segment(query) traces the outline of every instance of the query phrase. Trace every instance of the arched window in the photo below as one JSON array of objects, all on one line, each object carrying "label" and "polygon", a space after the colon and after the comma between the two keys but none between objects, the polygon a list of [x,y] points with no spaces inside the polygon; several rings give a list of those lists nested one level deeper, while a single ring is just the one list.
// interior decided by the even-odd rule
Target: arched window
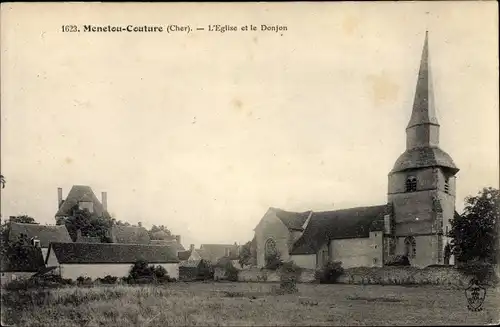
[{"label": "arched window", "polygon": [[405,238],[405,255],[409,258],[415,258],[416,254],[416,245],[415,238],[411,236]]},{"label": "arched window", "polygon": [[406,192],[413,192],[417,190],[417,181],[416,177],[412,176],[411,176],[407,178],[405,186]]},{"label": "arched window", "polygon": [[272,256],[276,254],[277,252],[276,246],[276,242],[272,239],[268,239],[265,244],[265,253],[266,257]]}]

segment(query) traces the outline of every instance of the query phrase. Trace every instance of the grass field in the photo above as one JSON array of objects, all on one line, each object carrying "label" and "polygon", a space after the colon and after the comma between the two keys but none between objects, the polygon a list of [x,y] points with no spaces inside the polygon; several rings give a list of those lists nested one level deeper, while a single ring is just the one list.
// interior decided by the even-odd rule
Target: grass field
[{"label": "grass field", "polygon": [[463,290],[431,286],[414,287],[392,286],[380,286],[299,284],[299,294],[287,295],[272,295],[273,284],[255,283],[184,283],[180,282],[162,286],[118,286],[82,288],[72,287],[50,290],[46,293],[35,292],[21,300],[8,300],[13,294],[4,294],[5,302],[1,304],[4,323],[14,323],[19,326],[194,326],[231,326],[324,325],[469,325],[490,324],[499,321],[498,309],[500,302],[500,290],[488,289],[483,312],[471,312],[467,310],[467,301]]}]

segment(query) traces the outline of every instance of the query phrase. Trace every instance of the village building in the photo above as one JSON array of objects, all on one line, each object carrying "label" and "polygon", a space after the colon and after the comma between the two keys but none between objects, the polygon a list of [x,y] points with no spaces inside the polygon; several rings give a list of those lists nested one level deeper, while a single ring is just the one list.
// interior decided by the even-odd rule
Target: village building
[{"label": "village building", "polygon": [[201,260],[202,258],[199,252],[199,250],[195,249],[195,245],[193,244],[191,244],[189,250],[184,251],[180,251],[178,252],[178,256],[179,260],[184,261],[188,261]]},{"label": "village building", "polygon": [[[240,266],[237,262],[234,257],[228,256],[224,256],[220,258],[219,258],[215,264],[213,265],[214,271],[214,280],[218,281],[221,280],[226,280],[230,279],[231,270],[236,271],[241,270]],[[237,276],[233,277],[237,278]]]},{"label": "village building", "polygon": [[73,210],[76,208],[83,210],[87,209],[91,213],[99,217],[109,218],[110,216],[107,210],[107,192],[102,192],[101,196],[102,202],[98,199],[91,188],[91,187],[84,185],[74,185],[71,189],[66,198],[67,199],[63,199],[63,189],[59,187],[57,191],[58,203],[58,209],[56,215],[55,214],[56,221],[61,218],[69,217],[73,214]]},{"label": "village building", "polygon": [[272,208],[268,210],[255,228],[257,264],[260,268],[266,266],[266,259],[278,255],[284,261],[291,260],[305,268],[322,268],[327,262],[340,261],[344,268],[360,266],[381,266],[390,261],[393,256],[400,255],[406,256],[412,266],[424,267],[429,265],[452,263],[453,259],[447,249],[447,245],[450,241],[446,235],[450,228],[450,220],[455,216],[455,176],[459,170],[451,158],[439,145],[439,124],[436,116],[429,54],[428,37],[426,33],[421,59],[411,117],[406,128],[406,151],[399,156],[388,176],[387,203],[378,205],[323,212],[310,211],[298,213]]},{"label": "village building", "polygon": [[238,259],[240,247],[236,242],[233,244],[201,244],[200,249],[196,250],[202,258],[202,259],[206,260],[214,264],[218,262],[218,260],[224,257],[230,257],[234,260]]},{"label": "village building", "polygon": [[211,263],[200,256],[199,250],[195,249],[195,245],[191,243],[189,250],[179,252],[178,255],[179,261],[180,259],[179,270],[180,280],[188,281],[192,280],[203,279],[207,279],[211,275],[213,268]]},{"label": "village building", "polygon": [[[159,232],[154,233],[153,238],[155,239],[151,239],[150,244],[155,245],[165,245],[170,247],[174,249],[177,253],[178,254],[183,251],[185,251],[184,247],[181,243],[181,236],[179,235],[170,235],[164,232],[161,231]],[[159,233],[162,233],[161,238],[157,238],[159,237]]]},{"label": "village building", "polygon": [[45,267],[44,260],[40,247],[26,246],[22,249],[23,257],[21,258],[12,250],[6,252],[0,259],[1,267],[0,266],[1,274],[1,285],[4,285],[14,280],[30,278]]},{"label": "village building", "polygon": [[108,275],[119,277],[124,277],[128,275],[132,265],[139,260],[143,260],[152,265],[159,265],[165,268],[170,278],[179,279],[179,262],[175,250],[167,246],[161,246],[138,244],[89,243],[51,243],[46,261],[46,267],[55,267],[54,273],[59,275],[63,278],[75,280],[80,276],[93,278],[91,279],[103,278]]},{"label": "village building", "polygon": [[40,248],[44,259],[47,254],[50,242],[72,242],[68,231],[64,225],[46,225],[22,223],[9,222],[9,242],[16,242],[23,234],[32,245]]}]

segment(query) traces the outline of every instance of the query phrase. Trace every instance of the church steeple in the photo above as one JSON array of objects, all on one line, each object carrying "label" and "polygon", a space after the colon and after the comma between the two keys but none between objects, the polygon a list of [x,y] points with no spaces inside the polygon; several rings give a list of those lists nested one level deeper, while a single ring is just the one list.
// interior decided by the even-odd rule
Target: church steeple
[{"label": "church steeple", "polygon": [[428,167],[442,167],[454,173],[458,172],[458,169],[449,155],[439,147],[439,132],[440,126],[437,119],[433,91],[428,39],[428,32],[426,32],[422,53],[411,116],[410,120],[406,128],[406,150],[397,160],[391,172],[392,173]]},{"label": "church steeple", "polygon": [[407,127],[407,149],[419,147],[433,147],[439,145],[439,125],[436,114],[432,82],[432,78],[429,54],[428,36],[428,32],[426,31],[425,39],[421,59],[411,117]]}]

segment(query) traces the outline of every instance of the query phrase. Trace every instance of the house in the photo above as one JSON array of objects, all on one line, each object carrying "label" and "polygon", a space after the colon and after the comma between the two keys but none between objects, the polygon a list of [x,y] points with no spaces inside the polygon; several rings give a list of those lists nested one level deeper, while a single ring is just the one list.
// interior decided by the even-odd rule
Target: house
[{"label": "house", "polygon": [[203,259],[198,252],[199,250],[195,249],[195,245],[191,244],[189,250],[185,251],[181,251],[177,254],[180,261],[179,272],[180,276],[180,280],[186,280],[206,279],[211,275],[213,271],[212,264],[208,261]]},{"label": "house", "polygon": [[149,244],[156,245],[164,245],[169,246],[173,248],[177,251],[177,253],[184,251],[185,251],[185,249],[181,243],[181,236],[179,235],[169,235],[163,232],[157,232],[156,234],[155,232],[157,238],[158,237],[158,233],[164,233],[164,234],[162,239],[152,239]]},{"label": "house", "polygon": [[439,145],[439,125],[436,114],[429,57],[428,36],[426,32],[419,69],[413,106],[410,119],[406,129],[406,149],[397,159],[388,176],[387,202],[379,205],[365,206],[340,210],[320,212],[307,211],[303,212],[290,212],[276,208],[269,208],[254,230],[256,242],[257,262],[258,267],[265,267],[267,259],[279,254],[281,260],[293,260],[300,266],[313,269],[320,268],[329,261],[341,261],[344,268],[360,266],[381,266],[397,255],[406,256],[412,266],[423,267],[436,264],[449,264],[453,262],[453,258],[447,249],[450,241],[447,235],[451,227],[450,222],[456,213],[455,208],[456,175],[459,170],[451,158]]},{"label": "house", "polygon": [[71,216],[75,207],[81,210],[87,209],[91,213],[96,215],[99,217],[103,217],[110,218],[110,215],[107,210],[107,192],[102,192],[101,196],[102,202],[98,199],[91,188],[91,187],[84,185],[74,185],[71,189],[66,198],[63,201],[63,189],[59,187],[57,192],[58,200],[58,210],[55,216],[56,220]]},{"label": "house", "polygon": [[47,267],[56,267],[55,272],[63,278],[76,279],[81,276],[89,277],[93,279],[102,278],[108,275],[119,277],[123,277],[127,276],[133,264],[139,260],[144,260],[150,264],[159,265],[165,268],[170,278],[179,279],[179,261],[176,255],[175,250],[167,246],[161,246],[138,244],[89,243],[51,243],[46,261]]},{"label": "house", "polygon": [[8,251],[5,255],[0,258],[1,262],[1,286],[13,280],[20,279],[26,279],[31,277],[45,267],[44,260],[40,247],[26,246],[22,248],[23,258],[20,258],[13,249]]},{"label": "house", "polygon": [[192,260],[185,260],[180,262],[179,267],[179,279],[184,281],[203,280],[211,278],[213,273],[213,269],[212,265],[208,261],[201,259],[194,259]]},{"label": "house", "polygon": [[202,258],[200,254],[199,255],[199,250],[196,250],[194,244],[190,244],[190,249],[186,251],[179,251],[178,253],[178,257],[181,262],[184,261],[188,261],[201,260]]},{"label": "house", "polygon": [[12,242],[18,240],[21,235],[25,235],[28,239],[38,243],[42,253],[44,259],[47,254],[50,242],[72,242],[68,231],[64,225],[45,225],[10,222],[9,239]]},{"label": "house", "polygon": [[217,263],[219,259],[226,256],[232,258],[232,260],[237,260],[239,255],[240,248],[238,244],[234,243],[235,244],[201,244],[200,249],[197,251],[202,258],[212,263],[213,264]]}]

